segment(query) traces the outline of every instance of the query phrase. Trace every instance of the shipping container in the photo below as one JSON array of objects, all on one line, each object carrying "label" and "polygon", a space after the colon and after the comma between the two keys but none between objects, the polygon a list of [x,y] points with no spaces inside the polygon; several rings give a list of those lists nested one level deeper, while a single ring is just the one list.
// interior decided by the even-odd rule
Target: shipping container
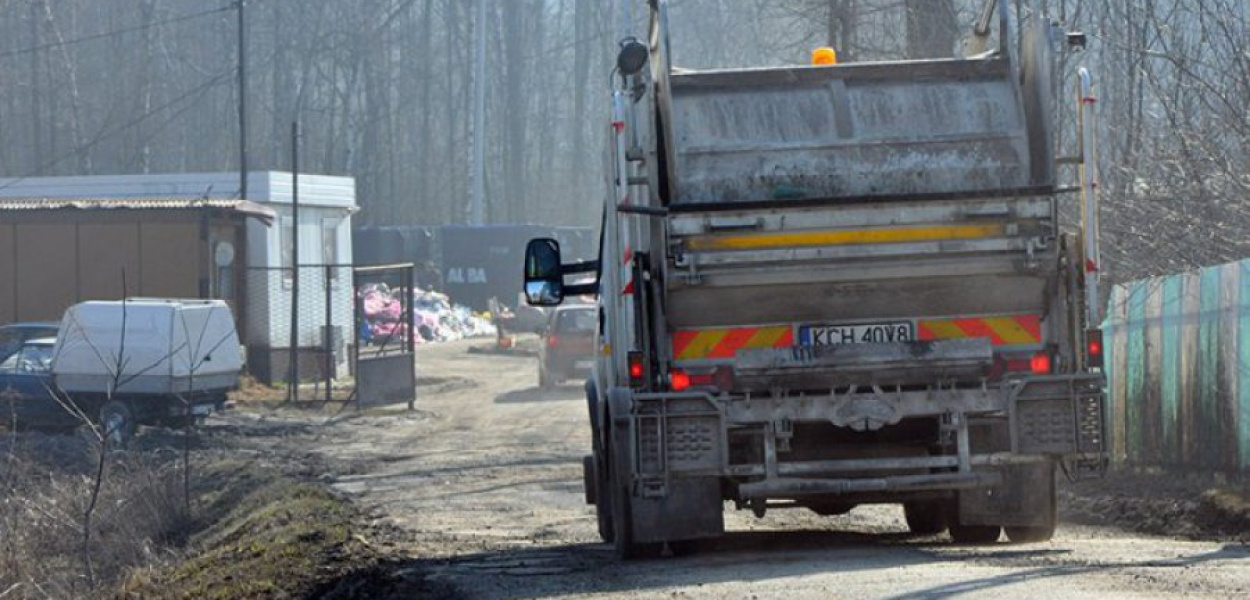
[{"label": "shipping container", "polygon": [[454,302],[480,311],[488,309],[490,298],[496,298],[506,306],[516,307],[522,286],[521,258],[530,239],[538,237],[553,237],[560,241],[566,256],[573,260],[589,260],[597,256],[597,238],[593,229],[587,228],[505,224],[478,226],[445,226],[440,230],[441,268],[444,290]]},{"label": "shipping container", "polygon": [[353,235],[354,253],[357,266],[371,266],[410,263],[419,265],[436,259],[436,249],[437,235],[440,228],[436,226],[414,225],[416,226],[364,226],[356,228]]}]

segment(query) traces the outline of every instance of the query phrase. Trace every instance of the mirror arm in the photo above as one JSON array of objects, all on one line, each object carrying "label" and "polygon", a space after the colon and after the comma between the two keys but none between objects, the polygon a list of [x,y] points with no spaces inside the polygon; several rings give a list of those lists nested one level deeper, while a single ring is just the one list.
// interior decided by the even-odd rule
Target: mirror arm
[{"label": "mirror arm", "polygon": [[572,296],[591,295],[597,296],[599,293],[599,285],[596,283],[592,284],[584,284],[565,286],[564,291],[566,297]]},{"label": "mirror arm", "polygon": [[597,260],[592,261],[586,261],[568,264],[561,267],[562,274],[597,273],[600,269],[601,263]]},{"label": "mirror arm", "polygon": [[666,208],[661,208],[637,205],[617,204],[617,211],[621,213],[647,216],[652,217],[667,217],[670,211]]}]

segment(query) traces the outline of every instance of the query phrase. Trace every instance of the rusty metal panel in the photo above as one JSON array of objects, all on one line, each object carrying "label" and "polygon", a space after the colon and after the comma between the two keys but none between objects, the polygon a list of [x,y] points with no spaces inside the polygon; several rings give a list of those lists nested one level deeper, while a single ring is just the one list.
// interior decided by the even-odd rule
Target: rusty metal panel
[{"label": "rusty metal panel", "polygon": [[1113,409],[1114,456],[1118,459],[1137,464],[1222,471],[1250,471],[1250,386],[1242,384],[1250,370],[1250,260],[1119,286],[1113,292],[1105,327],[1109,341],[1107,366]]},{"label": "rusty metal panel", "polygon": [[[143,260],[138,223],[81,223],[78,228],[77,259],[80,299],[117,299],[140,292],[138,280]],[[149,255],[149,260],[160,262],[168,258],[167,254]],[[127,275],[126,287],[123,286],[123,271]],[[155,249],[162,252],[170,249]]]},{"label": "rusty metal panel", "polygon": [[206,269],[204,265],[202,242],[196,243],[200,238],[198,223],[153,223],[143,222],[140,228],[140,251],[143,258],[139,278],[140,295],[152,297],[183,298],[195,298],[200,296],[200,279]]},{"label": "rusty metal panel", "polygon": [[11,322],[17,320],[17,300],[18,288],[16,278],[16,235],[14,225],[0,224],[0,324]]},{"label": "rusty metal panel", "polygon": [[804,67],[680,73],[672,75],[674,204],[749,203],[785,200],[980,194],[1052,186],[1051,176],[1034,176],[1034,162],[1045,163],[1049,157],[1031,155],[1029,119],[1008,63],[1000,58],[902,63],[876,63],[823,68]]},{"label": "rusty metal panel", "polygon": [[59,320],[64,309],[76,302],[78,297],[75,224],[63,224],[23,223],[16,227],[16,277],[18,289],[16,318],[22,321]]}]

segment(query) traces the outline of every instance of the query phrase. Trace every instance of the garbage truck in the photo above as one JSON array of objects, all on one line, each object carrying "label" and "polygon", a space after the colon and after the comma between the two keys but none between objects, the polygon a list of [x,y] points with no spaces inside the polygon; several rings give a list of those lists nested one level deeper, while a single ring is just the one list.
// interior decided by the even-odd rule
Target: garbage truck
[{"label": "garbage truck", "polygon": [[[610,185],[598,260],[566,263],[555,239],[531,239],[525,257],[525,291],[529,303],[548,306],[585,293],[598,297],[599,351],[593,376],[586,384],[593,447],[583,463],[586,501],[596,507],[600,535],[624,558],[646,556],[724,534],[726,506],[763,516],[772,509],[803,509],[836,516],[864,504],[901,504],[907,525],[916,535],[948,535],[957,544],[1050,540],[1056,526],[1056,480],[1095,477],[1106,467],[1107,437],[1099,298],[1098,206],[1093,84],[1085,69],[1057,94],[1056,56],[1082,42],[1082,34],[1061,32],[1038,11],[1026,18],[1005,0],[988,0],[971,37],[987,50],[952,59],[836,63],[826,51],[816,65],[688,71],[672,66],[667,0],[651,0],[649,39],[623,39],[614,73]],[[1062,157],[1055,140],[1059,130],[1075,131],[1079,148]],[[1073,98],[1074,111],[1055,111],[1056,96]]]}]

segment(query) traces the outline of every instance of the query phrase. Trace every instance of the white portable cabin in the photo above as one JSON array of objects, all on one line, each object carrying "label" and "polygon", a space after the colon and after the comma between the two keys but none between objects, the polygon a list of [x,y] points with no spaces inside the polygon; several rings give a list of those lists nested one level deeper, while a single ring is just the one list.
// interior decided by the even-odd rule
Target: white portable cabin
[{"label": "white portable cabin", "polygon": [[169,395],[215,392],[236,388],[244,364],[231,310],[225,302],[216,300],[131,299],[126,301],[88,302],[72,306],[62,318],[52,368],[57,385],[68,393],[113,393],[131,395]]}]

